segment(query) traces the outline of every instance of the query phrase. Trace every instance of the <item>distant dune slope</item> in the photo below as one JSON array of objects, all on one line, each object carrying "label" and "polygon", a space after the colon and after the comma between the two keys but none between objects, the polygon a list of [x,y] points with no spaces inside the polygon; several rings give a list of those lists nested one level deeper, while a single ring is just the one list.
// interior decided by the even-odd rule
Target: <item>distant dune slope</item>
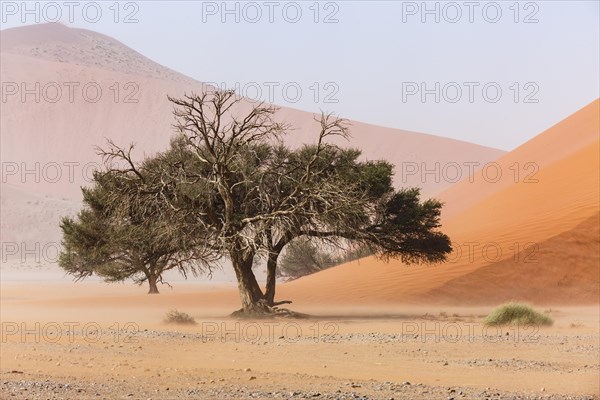
[{"label": "distant dune slope", "polygon": [[529,183],[509,180],[485,186],[484,182],[461,183],[438,196],[450,207],[467,202],[470,206],[444,219],[444,230],[453,240],[455,251],[449,262],[435,266],[405,266],[398,262],[386,263],[370,258],[331,269],[284,285],[281,291],[284,297],[299,298],[312,302],[331,298],[341,302],[362,299],[369,302],[448,302],[458,304],[482,304],[513,299],[520,299],[546,303],[586,303],[598,300],[600,294],[598,280],[599,273],[597,219],[599,208],[599,107],[596,101],[497,161],[504,172],[517,161],[521,165],[534,159],[539,167]]},{"label": "distant dune slope", "polygon": [[[111,38],[88,30],[69,28],[59,24],[44,24],[4,30],[1,36],[2,61],[0,65],[3,82],[13,84],[3,94],[6,98],[2,108],[2,159],[9,162],[26,163],[23,167],[34,168],[32,164],[73,163],[77,164],[73,181],[61,180],[55,183],[23,181],[17,173],[8,175],[8,182],[36,192],[80,199],[79,186],[86,183],[87,170],[83,166],[99,162],[93,147],[105,144],[105,138],[110,138],[122,146],[134,141],[140,150],[149,153],[164,149],[173,133],[172,107],[166,95],[180,96],[184,93],[199,92],[207,86],[158,64]],[[386,158],[396,164],[397,185],[422,187],[425,194],[436,194],[453,183],[433,178],[422,179],[420,171],[414,172],[402,179],[402,162],[415,163],[420,169],[421,163],[430,168],[436,163],[484,163],[496,159],[503,151],[447,138],[352,122],[353,139],[342,144],[362,149],[366,158],[373,159]],[[295,128],[284,140],[294,145],[313,141],[318,130],[313,114],[282,106],[277,118],[290,123]],[[23,88],[34,92],[25,95]],[[55,102],[59,88],[62,93]],[[100,87],[101,96],[95,95]],[[63,174],[69,169],[63,166]],[[73,101],[69,96],[72,89]]]},{"label": "distant dune slope", "polygon": [[[9,184],[3,184],[0,199],[0,239],[1,247],[0,251],[1,265],[20,269],[32,267],[37,267],[31,270],[37,276],[40,266],[56,263],[61,241],[59,223],[62,217],[75,214],[80,206],[79,202],[63,199],[52,198],[46,195],[37,195]],[[6,278],[5,272],[2,272],[2,279]]]},{"label": "distant dune slope", "polygon": [[20,28],[7,29],[2,31],[2,52],[73,65],[104,69],[122,73],[178,82],[188,83],[194,83],[194,80],[168,68],[158,64],[120,42],[108,36],[95,32],[83,29],[72,28],[59,24],[38,24]]}]

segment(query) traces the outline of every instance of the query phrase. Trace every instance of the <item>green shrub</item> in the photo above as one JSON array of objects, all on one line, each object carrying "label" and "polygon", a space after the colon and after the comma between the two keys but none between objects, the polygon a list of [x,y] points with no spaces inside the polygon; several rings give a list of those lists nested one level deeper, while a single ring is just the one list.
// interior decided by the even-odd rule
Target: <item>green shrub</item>
[{"label": "green shrub", "polygon": [[196,321],[189,314],[175,310],[172,310],[167,313],[165,320],[166,323],[180,324],[185,325],[195,325]]},{"label": "green shrub", "polygon": [[553,325],[553,319],[549,316],[536,311],[533,308],[526,304],[518,303],[507,303],[496,308],[485,318],[484,323],[488,325]]}]

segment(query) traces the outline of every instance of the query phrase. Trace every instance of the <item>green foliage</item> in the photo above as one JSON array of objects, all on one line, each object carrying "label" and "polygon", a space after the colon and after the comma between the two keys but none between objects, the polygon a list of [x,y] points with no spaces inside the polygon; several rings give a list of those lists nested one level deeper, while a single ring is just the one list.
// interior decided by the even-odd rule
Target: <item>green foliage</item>
[{"label": "green foliage", "polygon": [[[95,274],[109,283],[131,279],[138,284],[149,282],[151,293],[158,293],[156,283],[162,281],[162,274],[169,269],[177,268],[185,275],[189,272],[196,274],[199,266],[188,262],[195,259],[196,250],[189,245],[181,231],[173,229],[168,218],[158,218],[167,205],[159,201],[143,202],[136,186],[130,175],[136,173],[108,169],[95,172],[92,188],[82,188],[84,207],[75,218],[63,218],[60,225],[63,235],[63,250],[59,257],[59,265],[78,280]],[[148,160],[145,166],[151,165],[155,160]],[[149,174],[145,179],[152,179]]]},{"label": "green foliage", "polygon": [[485,318],[484,323],[487,325],[533,325],[537,326],[542,325],[552,325],[553,321],[551,317],[542,313],[535,311],[533,308],[526,304],[518,303],[507,303],[496,308]]},{"label": "green foliage", "polygon": [[439,231],[442,203],[436,200],[430,199],[423,202],[420,201],[420,192],[418,188],[401,189],[389,195],[381,204],[382,209],[378,214],[377,222],[368,227],[366,231],[376,235],[374,251],[383,258],[399,258],[406,262],[436,262],[445,261],[446,255],[452,251],[450,240],[446,235]]}]

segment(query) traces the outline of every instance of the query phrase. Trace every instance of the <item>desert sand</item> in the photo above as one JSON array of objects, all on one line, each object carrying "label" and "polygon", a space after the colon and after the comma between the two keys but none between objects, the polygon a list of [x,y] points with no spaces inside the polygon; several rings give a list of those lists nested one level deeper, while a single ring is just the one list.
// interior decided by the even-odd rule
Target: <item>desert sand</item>
[{"label": "desert sand", "polygon": [[[297,309],[320,314],[308,320],[238,321],[224,317],[238,305],[234,290],[217,290],[196,285],[181,285],[158,296],[145,295],[143,289],[127,285],[106,285],[102,283],[53,284],[31,283],[25,293],[19,283],[3,283],[2,288],[2,394],[8,398],[265,398],[367,398],[372,399],[457,398],[598,398],[599,381],[598,307],[562,307],[545,310],[556,319],[551,328],[486,328],[480,322],[490,307],[406,306],[385,304],[366,307],[314,306]],[[162,320],[166,312],[174,307],[187,311],[198,321],[194,326],[167,325]]]},{"label": "desert sand", "polygon": [[[0,398],[124,398],[157,399],[186,398],[471,399],[530,399],[600,398],[600,352],[599,135],[600,104],[597,100],[510,152],[430,135],[352,122],[353,140],[346,145],[362,148],[367,159],[388,159],[396,164],[396,186],[420,186],[426,197],[433,196],[445,202],[442,218],[443,230],[452,238],[455,251],[449,262],[438,265],[406,265],[396,259],[387,263],[370,257],[277,286],[277,298],[294,300],[291,309],[311,315],[307,320],[239,321],[227,316],[240,306],[235,285],[211,282],[202,277],[161,287],[161,295],[146,295],[147,288],[129,284],[108,284],[94,280],[76,283],[61,274],[55,263],[22,261],[19,254],[3,255],[0,284],[2,334],[0,352]],[[30,246],[60,242],[59,217],[75,214],[80,207],[80,186],[88,184],[91,171],[99,162],[93,146],[105,144],[105,136],[122,145],[135,141],[139,156],[165,148],[171,136],[171,108],[166,97],[204,88],[203,84],[156,63],[108,36],[55,24],[48,24],[2,31],[1,72],[4,82],[97,84],[104,92],[97,102],[86,101],[78,89],[71,103],[66,89],[60,102],[22,100],[19,93],[3,101],[1,132],[3,169],[2,185],[2,242]],[[540,328],[487,328],[482,322],[493,306],[509,300],[527,301],[554,318],[554,326]],[[312,140],[313,114],[282,106],[278,116],[298,128],[284,138],[293,147]],[[464,167],[460,183],[406,173],[407,161],[411,166],[478,165],[474,170]],[[165,324],[165,314],[174,308],[190,314],[198,324],[188,326]],[[21,173],[39,165],[38,180]],[[47,179],[52,169],[57,164],[62,175],[57,179]]]}]

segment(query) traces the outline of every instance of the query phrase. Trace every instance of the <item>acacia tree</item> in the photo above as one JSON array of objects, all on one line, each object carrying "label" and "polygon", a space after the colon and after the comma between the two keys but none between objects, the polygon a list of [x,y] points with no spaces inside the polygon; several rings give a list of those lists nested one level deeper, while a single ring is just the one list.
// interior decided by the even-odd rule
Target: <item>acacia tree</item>
[{"label": "acacia tree", "polygon": [[[277,262],[283,248],[294,239],[304,236],[314,237],[340,246],[346,243],[368,246],[375,254],[383,258],[398,257],[406,261],[442,261],[450,250],[449,238],[438,230],[441,204],[433,199],[420,203],[418,189],[395,191],[391,184],[392,166],[386,162],[359,162],[360,151],[343,149],[328,142],[330,137],[349,137],[346,122],[331,115],[321,115],[316,143],[293,150],[281,144],[280,139],[288,127],[274,120],[277,108],[260,103],[251,107],[231,91],[186,96],[180,99],[169,98],[175,105],[174,112],[178,133],[169,150],[157,156],[152,173],[157,179],[143,179],[135,174],[136,164],[117,147],[111,148],[103,154],[111,160],[125,161],[127,173],[135,183],[125,187],[132,199],[158,213],[147,213],[146,218],[174,220],[182,226],[182,236],[190,232],[186,227],[190,223],[203,235],[187,236],[189,240],[214,255],[227,256],[231,261],[236,275],[243,313],[273,313]],[[253,263],[257,256],[267,257],[268,279],[264,293],[260,287],[252,270]],[[167,207],[156,207],[157,203],[167,203]]]},{"label": "acacia tree", "polygon": [[[158,213],[156,206],[165,207],[156,201],[153,210],[143,209],[147,204],[138,203],[132,196],[136,191],[122,190],[127,187],[134,188],[127,172],[135,174],[137,178],[148,179],[144,172],[153,161],[150,160],[134,171],[126,171],[110,168],[105,171],[94,173],[93,187],[89,188],[82,188],[84,208],[75,218],[63,218],[60,225],[63,233],[63,249],[59,258],[59,265],[68,273],[75,276],[77,281],[95,274],[108,282],[116,282],[131,279],[138,284],[149,283],[149,294],[159,294],[158,283],[163,283],[163,273],[176,268],[185,276],[189,273],[196,274],[209,266],[204,262],[210,254],[200,251],[200,246],[190,246],[182,232],[175,229],[168,219],[162,218],[146,218],[149,212]],[[128,152],[121,151],[122,158],[130,159],[131,147]],[[189,223],[187,229],[194,228]],[[178,229],[184,225],[179,224]]]}]

